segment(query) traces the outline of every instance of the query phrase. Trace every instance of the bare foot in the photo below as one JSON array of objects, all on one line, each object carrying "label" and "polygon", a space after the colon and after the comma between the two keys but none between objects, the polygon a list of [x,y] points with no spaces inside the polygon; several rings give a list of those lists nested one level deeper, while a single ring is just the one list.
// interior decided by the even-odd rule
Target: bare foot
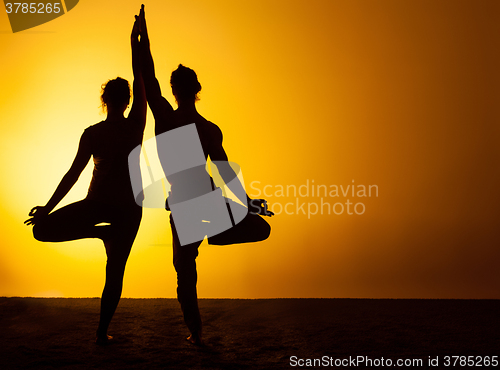
[{"label": "bare foot", "polygon": [[192,334],[187,338],[186,339],[192,344],[198,346],[203,346],[204,344],[201,337],[201,333],[199,332]]},{"label": "bare foot", "polygon": [[104,346],[105,345],[109,345],[111,342],[113,338],[112,336],[108,335],[104,336],[106,337],[100,336],[96,337],[95,343],[98,345]]}]

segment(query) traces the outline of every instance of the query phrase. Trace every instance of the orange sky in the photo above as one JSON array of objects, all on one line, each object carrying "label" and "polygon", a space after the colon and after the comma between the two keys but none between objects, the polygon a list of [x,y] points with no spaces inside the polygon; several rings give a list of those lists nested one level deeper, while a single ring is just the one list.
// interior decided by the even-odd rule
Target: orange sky
[{"label": "orange sky", "polygon": [[[200,297],[231,298],[289,297],[500,298],[498,210],[500,206],[499,144],[500,58],[500,3],[493,1],[256,1],[246,3],[222,0],[175,2],[145,1],[153,56],[165,97],[174,103],[169,86],[169,74],[180,62],[196,70],[203,88],[197,109],[208,119],[218,124],[224,132],[224,145],[230,159],[240,165],[249,195],[254,197],[267,186],[269,205],[279,214],[269,220],[273,228],[270,239],[262,243],[224,247],[201,246],[198,262]],[[38,243],[23,222],[32,206],[45,204],[73,160],[82,130],[104,118],[99,109],[100,84],[117,76],[132,80],[128,34],[141,2],[81,0],[71,12],[46,24],[13,35],[2,5],[0,15],[0,145],[2,182],[0,186],[0,296],[53,296],[76,297],[100,296],[104,281],[105,251],[98,240],[87,240],[64,243]],[[123,297],[174,297],[176,284],[167,211],[147,208],[127,266]],[[304,214],[297,204],[314,211],[316,205],[342,203],[363,203],[364,214]],[[84,198],[90,179],[90,165],[61,205]],[[377,185],[379,196],[361,197],[340,191],[351,185]],[[312,182],[329,188],[328,196],[311,195]],[[309,195],[291,194],[292,189],[309,183]],[[155,124],[149,111],[146,138],[152,138]],[[289,187],[289,194],[281,197],[280,189]],[[337,185],[339,197],[329,196]]]}]

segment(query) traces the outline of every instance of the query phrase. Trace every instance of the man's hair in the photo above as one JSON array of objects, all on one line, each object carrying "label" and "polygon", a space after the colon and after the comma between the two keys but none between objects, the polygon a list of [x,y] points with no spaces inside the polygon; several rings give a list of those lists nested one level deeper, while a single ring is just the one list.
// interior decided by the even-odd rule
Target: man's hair
[{"label": "man's hair", "polygon": [[177,100],[188,101],[192,100],[196,101],[199,100],[198,94],[201,90],[201,85],[198,80],[195,71],[189,68],[179,64],[178,68],[172,72],[170,82],[175,95]]}]

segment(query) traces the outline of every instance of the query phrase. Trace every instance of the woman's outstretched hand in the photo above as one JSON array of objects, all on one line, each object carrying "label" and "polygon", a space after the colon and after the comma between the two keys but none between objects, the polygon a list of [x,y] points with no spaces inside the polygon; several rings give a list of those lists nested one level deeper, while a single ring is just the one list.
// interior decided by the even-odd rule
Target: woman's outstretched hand
[{"label": "woman's outstretched hand", "polygon": [[29,225],[35,225],[36,222],[42,218],[48,215],[49,211],[47,207],[43,206],[37,206],[33,208],[32,208],[30,212],[29,213],[30,218],[25,221],[24,224]]},{"label": "woman's outstretched hand", "polygon": [[133,45],[139,42],[139,36],[141,32],[141,24],[140,17],[136,15],[135,17],[135,21],[133,27],[131,35],[131,41],[132,45]]}]

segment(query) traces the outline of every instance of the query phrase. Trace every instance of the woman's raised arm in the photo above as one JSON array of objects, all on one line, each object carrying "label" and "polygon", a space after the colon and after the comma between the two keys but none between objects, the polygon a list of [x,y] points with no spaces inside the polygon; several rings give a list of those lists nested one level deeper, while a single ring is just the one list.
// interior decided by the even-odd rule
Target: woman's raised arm
[{"label": "woman's raised arm", "polygon": [[133,85],[133,102],[129,117],[135,122],[144,130],[146,122],[147,104],[144,82],[142,75],[139,46],[140,24],[140,18],[136,16],[131,36],[132,62],[132,66],[134,78]]}]

